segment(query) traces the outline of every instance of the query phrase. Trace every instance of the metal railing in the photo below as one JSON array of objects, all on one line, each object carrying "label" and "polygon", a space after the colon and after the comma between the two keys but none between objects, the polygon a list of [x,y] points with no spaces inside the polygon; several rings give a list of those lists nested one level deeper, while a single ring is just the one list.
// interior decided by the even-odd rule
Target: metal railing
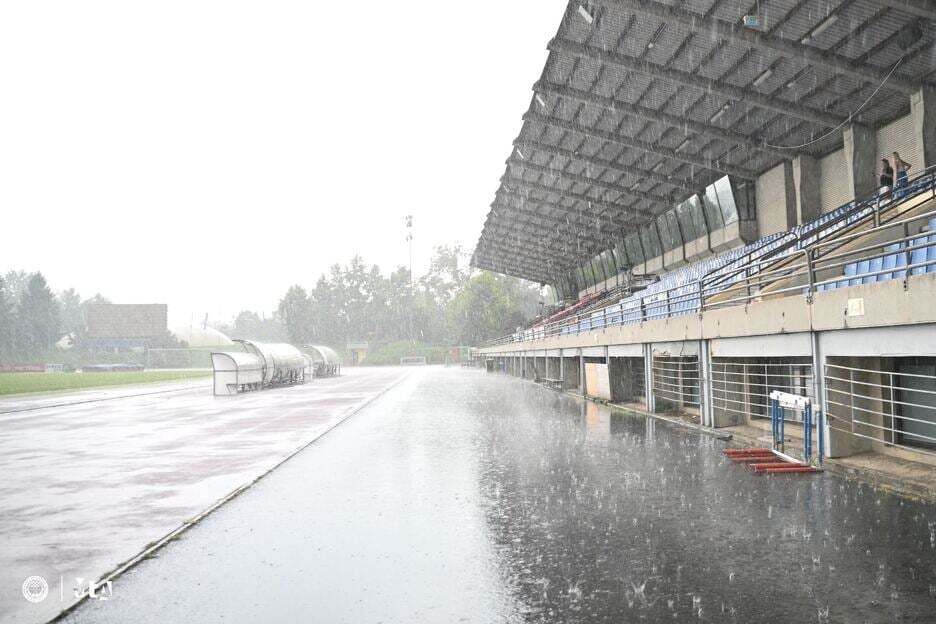
[{"label": "metal railing", "polygon": [[[911,274],[925,272],[927,267],[936,265],[936,258],[913,259],[920,251],[935,247],[936,243],[910,231],[914,225],[925,219],[936,218],[936,210],[905,218],[899,209],[903,201],[928,193],[936,199],[936,167],[930,167],[910,180],[907,186],[878,193],[858,203],[852,202],[832,212],[782,235],[768,238],[741,256],[713,269],[697,279],[684,281],[668,288],[649,293],[643,290],[621,301],[619,292],[609,293],[572,316],[516,332],[487,342],[484,346],[496,346],[602,329],[751,303],[762,299],[803,294],[811,299],[814,293],[839,285],[845,279],[858,282],[868,278],[878,281],[893,278],[895,273]],[[875,260],[886,258],[902,252],[906,260],[897,268],[870,269]],[[866,243],[842,250],[864,237],[871,238],[881,234],[888,234],[883,242]],[[846,267],[868,261],[868,269],[844,275]]]},{"label": "metal railing", "polygon": [[[815,398],[815,388],[812,366],[810,362],[755,362],[722,358],[713,358],[711,365],[712,385],[712,403],[713,409],[746,417],[747,416],[769,418],[769,394],[776,390],[795,395]],[[797,412],[788,412],[795,416]]]},{"label": "metal railing", "polygon": [[699,362],[697,356],[686,356],[668,357],[654,356],[652,363],[653,394],[658,399],[663,399],[678,405],[692,407],[700,407],[700,385]]},{"label": "metal railing", "polygon": [[826,363],[825,368],[825,387],[827,414],[830,430],[873,442],[936,455],[936,375],[864,368]]}]

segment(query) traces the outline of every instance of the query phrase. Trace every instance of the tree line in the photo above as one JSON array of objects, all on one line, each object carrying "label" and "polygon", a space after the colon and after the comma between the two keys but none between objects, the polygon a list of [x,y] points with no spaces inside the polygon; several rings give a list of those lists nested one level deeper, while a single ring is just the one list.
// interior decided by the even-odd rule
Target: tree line
[{"label": "tree line", "polygon": [[485,271],[474,271],[467,267],[467,256],[459,246],[435,247],[427,273],[417,278],[412,278],[407,268],[400,266],[385,277],[376,265],[367,266],[360,256],[356,256],[345,266],[334,264],[309,290],[297,284],[289,288],[279,303],[276,312],[289,341],[295,344],[321,343],[341,347],[354,340],[381,343],[400,341],[438,345],[476,345],[488,339],[512,332],[538,313],[542,305],[540,290],[537,285],[518,279]]},{"label": "tree line", "polygon": [[[488,339],[509,333],[536,315],[542,306],[539,288],[533,283],[485,271],[475,271],[467,267],[467,256],[459,246],[435,247],[427,273],[415,278],[402,265],[385,276],[376,265],[368,265],[357,255],[346,265],[335,264],[308,289],[296,284],[288,289],[270,316],[244,310],[230,322],[213,325],[229,336],[273,342],[286,341],[296,344],[326,344],[342,350],[349,342],[365,341],[375,345],[398,342],[439,346],[476,345]],[[83,300],[73,288],[55,294],[42,274],[13,270],[0,277],[0,359],[8,361],[49,355],[64,337],[77,353],[86,343],[86,308],[92,304],[110,302],[100,294]],[[167,334],[167,346],[183,346]]]}]

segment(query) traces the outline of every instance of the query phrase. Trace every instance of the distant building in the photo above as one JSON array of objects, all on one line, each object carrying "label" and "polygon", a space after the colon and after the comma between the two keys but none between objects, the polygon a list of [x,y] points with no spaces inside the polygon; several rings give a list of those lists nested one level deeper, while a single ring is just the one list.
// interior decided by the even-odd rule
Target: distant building
[{"label": "distant building", "polygon": [[87,306],[85,319],[86,329],[85,338],[90,348],[119,350],[141,348],[159,345],[165,342],[168,334],[167,315],[167,304],[92,304]]},{"label": "distant building", "polygon": [[350,353],[351,359],[351,365],[357,365],[362,363],[366,358],[368,351],[368,342],[349,342],[347,345],[347,349]]}]

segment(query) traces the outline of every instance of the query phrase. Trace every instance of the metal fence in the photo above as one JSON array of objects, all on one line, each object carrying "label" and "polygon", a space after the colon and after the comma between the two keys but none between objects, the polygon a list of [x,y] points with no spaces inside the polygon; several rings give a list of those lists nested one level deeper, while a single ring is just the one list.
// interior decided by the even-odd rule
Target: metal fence
[{"label": "metal fence", "polygon": [[824,368],[827,413],[830,431],[853,436],[868,443],[880,443],[888,446],[903,447],[916,452],[936,453],[936,358],[901,358],[893,368],[898,370],[886,370],[827,363]]},{"label": "metal fence", "polygon": [[[712,409],[743,417],[747,416],[769,418],[769,396],[771,392],[777,390],[785,393],[815,398],[813,368],[810,361],[772,361],[765,359],[759,359],[755,361],[751,359],[713,358],[711,366],[712,388]],[[788,411],[785,416],[785,420],[801,420],[801,412]]]},{"label": "metal fence", "polygon": [[699,368],[699,361],[697,356],[658,356],[654,355],[652,366],[653,388],[654,397],[668,401],[674,404],[689,407],[699,407],[700,403],[699,385],[700,381]]}]

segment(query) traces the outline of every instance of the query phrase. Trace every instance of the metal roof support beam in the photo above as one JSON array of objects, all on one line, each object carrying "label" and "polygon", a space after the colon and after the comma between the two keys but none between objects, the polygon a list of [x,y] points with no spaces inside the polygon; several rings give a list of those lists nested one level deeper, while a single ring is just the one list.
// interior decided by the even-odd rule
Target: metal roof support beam
[{"label": "metal roof support beam", "polygon": [[476,257],[483,257],[500,266],[513,266],[524,271],[529,275],[540,277],[550,275],[552,270],[557,272],[566,270],[569,261],[561,262],[557,260],[547,260],[515,255],[514,250],[502,245],[479,247],[475,253]]},{"label": "metal roof support beam", "polygon": [[936,6],[931,1],[925,0],[878,0],[878,4],[912,15],[933,20],[936,20]]},{"label": "metal roof support beam", "polygon": [[613,142],[677,161],[685,163],[722,174],[728,174],[742,179],[755,180],[757,176],[747,169],[680,152],[641,140],[598,129],[590,128],[576,123],[537,113],[527,112],[522,119],[540,123],[599,139]]},{"label": "metal roof support beam", "polygon": [[[613,241],[603,241],[592,239],[579,239],[571,241],[564,237],[556,238],[531,238],[524,236],[518,236],[518,234],[529,234],[535,237],[542,235],[505,225],[494,225],[488,224],[485,228],[485,233],[491,233],[500,237],[517,237],[530,244],[545,244],[548,249],[560,249],[566,257],[583,253],[594,255],[613,246]],[[550,234],[557,234],[553,230]]]},{"label": "metal roof support beam", "polygon": [[[576,239],[604,244],[614,240],[613,234],[607,232],[604,237],[598,237],[575,231],[572,224],[568,223],[562,218],[557,218],[520,207],[513,207],[508,204],[494,203],[491,208],[500,215],[504,214],[508,215],[515,214],[521,217],[516,223],[529,224],[542,230],[563,236],[569,236]],[[486,223],[496,223],[497,217],[491,218],[490,215]],[[536,219],[533,223],[527,219]],[[512,223],[515,221],[507,221]]]},{"label": "metal roof support beam", "polygon": [[[509,158],[506,162],[507,166],[512,166],[548,175],[553,177],[595,186],[630,197],[634,197],[638,200],[645,198],[650,199],[668,208],[680,202],[676,197],[659,195],[654,193],[633,191],[628,187],[614,183],[605,182],[598,179],[578,174],[567,173],[514,158]],[[646,216],[650,216],[654,213],[643,209],[633,208]]]},{"label": "metal roof support beam", "polygon": [[[581,252],[573,248],[572,244],[555,244],[555,241],[547,241],[534,235],[513,231],[498,230],[491,228],[486,228],[479,242],[479,248],[494,246],[502,247],[513,255],[536,261],[545,260],[550,260],[562,263]],[[514,246],[510,243],[519,244],[519,246]]]},{"label": "metal roof support beam", "polygon": [[[732,42],[745,44],[752,47],[771,49],[786,57],[804,61],[816,66],[822,66],[867,82],[877,84],[887,78],[888,70],[854,62],[843,56],[766,33],[712,17],[708,17],[677,7],[665,5],[651,0],[597,0],[599,4],[641,15],[652,15],[661,19],[668,24],[680,24],[691,32],[709,34]],[[888,80],[888,85],[907,95],[914,93],[919,86],[893,75]]]},{"label": "metal roof support beam", "polygon": [[[498,192],[498,196],[504,196],[510,199],[514,199],[522,203],[530,203],[544,206],[552,210],[561,212],[563,216],[559,217],[555,215],[542,215],[545,217],[553,220],[560,219],[564,221],[568,219],[580,227],[591,230],[596,230],[595,225],[595,218],[599,219],[603,218],[592,213],[584,212],[578,209],[564,206],[547,200],[542,200],[514,191],[507,190],[502,187]],[[620,225],[611,221],[610,224],[612,228],[619,229]],[[552,190],[546,191],[555,194],[559,193],[559,191]],[[600,232],[606,232],[602,229],[599,229]]]},{"label": "metal roof support beam", "polygon": [[692,74],[625,55],[607,51],[603,49],[565,39],[555,38],[547,44],[550,50],[569,54],[575,57],[595,60],[639,73],[681,84],[774,111],[826,127],[835,127],[845,121],[843,117],[731,85],[722,81],[706,78],[702,75]]},{"label": "metal roof support beam", "polygon": [[[600,208],[603,212],[583,212],[582,215],[598,220],[606,220],[613,229],[633,229],[649,221],[645,218],[635,218],[631,224],[626,225],[617,220],[610,212],[620,214],[626,212],[627,207],[613,204],[603,201],[594,199],[584,195],[535,182],[530,182],[511,175],[505,175],[500,181],[516,186],[522,186],[589,203],[594,207]],[[640,215],[634,215],[634,217],[640,217]]]},{"label": "metal roof support beam", "polygon": [[543,244],[548,248],[554,248],[566,250],[570,250],[576,247],[576,241],[569,240],[575,236],[555,229],[534,224],[524,221],[516,221],[505,223],[496,223],[489,221],[485,224],[484,234],[511,235],[511,236],[524,235],[524,240],[538,244]]},{"label": "metal roof support beam", "polygon": [[620,164],[597,156],[586,156],[582,154],[568,149],[542,142],[531,140],[518,139],[514,141],[514,146],[541,151],[603,167],[644,179],[667,185],[690,194],[696,192],[692,181],[678,176],[669,176],[627,165]]},{"label": "metal roof support beam", "polygon": [[478,268],[513,277],[527,280],[527,281],[553,284],[556,278],[547,278],[545,274],[532,274],[522,269],[518,269],[501,265],[499,266],[489,259],[472,260],[472,266]]},{"label": "metal roof support beam", "polygon": [[[474,261],[486,261],[493,270],[500,272],[506,272],[511,269],[516,273],[521,273],[517,276],[523,277],[532,281],[550,281],[549,275],[555,275],[545,266],[541,263],[535,265],[516,261],[516,259],[504,256],[497,252],[488,252],[480,250],[475,254]],[[565,270],[560,268],[556,267],[555,274],[559,274]]]},{"label": "metal roof support beam", "polygon": [[602,96],[560,85],[542,81],[535,84],[533,88],[536,92],[552,94],[614,111],[619,111],[642,119],[667,125],[674,128],[681,129],[724,141],[757,149],[788,160],[798,154],[797,150],[784,150],[768,147],[762,142],[735,131],[673,115],[642,106],[627,103],[613,98]]}]

